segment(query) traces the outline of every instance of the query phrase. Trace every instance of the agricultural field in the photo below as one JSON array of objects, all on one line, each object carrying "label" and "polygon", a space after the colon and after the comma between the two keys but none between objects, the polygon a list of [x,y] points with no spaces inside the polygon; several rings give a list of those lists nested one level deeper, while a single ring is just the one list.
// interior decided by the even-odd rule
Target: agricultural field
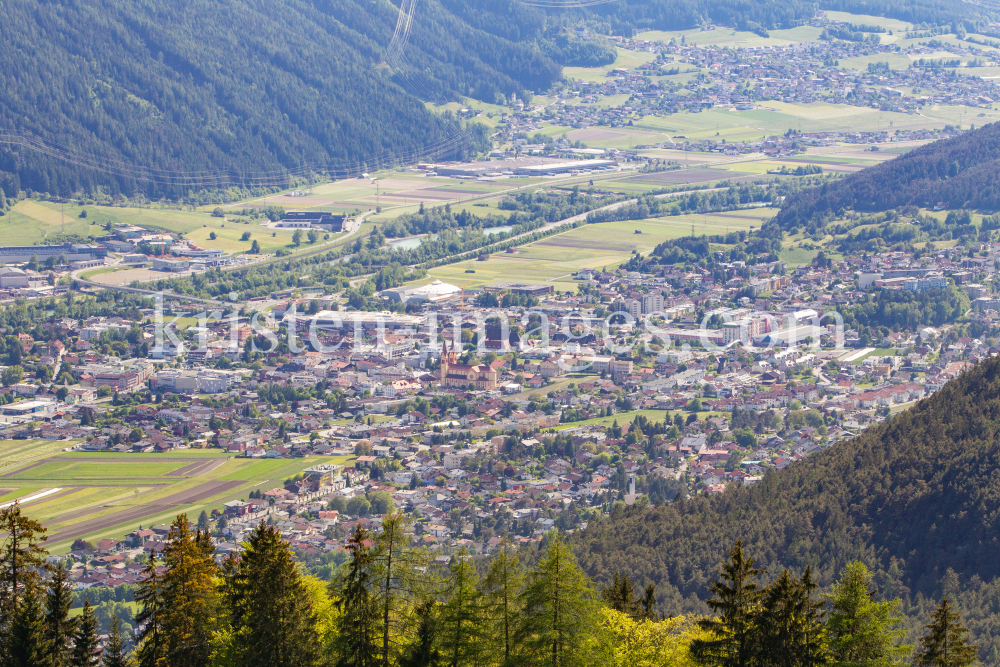
[{"label": "agricultural field", "polygon": [[254,459],[238,458],[217,450],[184,450],[163,454],[120,454],[68,452],[63,450],[72,443],[40,441],[7,441],[0,444],[0,505],[19,499],[27,499],[23,506],[25,513],[43,523],[48,531],[47,549],[55,553],[66,552],[76,538],[92,540],[110,537],[119,539],[139,526],[167,523],[180,511],[196,516],[203,510],[221,509],[223,503],[236,498],[245,499],[252,489],[266,490],[282,484],[283,480],[317,463],[347,464],[353,457],[309,457],[301,459]]},{"label": "agricultural field", "polygon": [[499,282],[552,283],[556,290],[575,292],[577,284],[573,275],[581,270],[615,267],[629,259],[634,252],[647,253],[665,240],[692,234],[721,234],[757,227],[775,214],[776,209],[759,208],[719,213],[684,215],[644,220],[591,224],[520,247],[516,253],[495,253],[486,261],[473,260],[430,269],[429,277],[419,282],[429,282],[436,279],[463,287],[476,288]]},{"label": "agricultural field", "polygon": [[[242,224],[212,216],[210,211],[191,211],[68,204],[62,205],[43,201],[25,200],[20,202],[0,220],[0,229],[3,233],[4,242],[13,245],[30,245],[44,242],[62,234],[81,236],[100,236],[106,234],[104,224],[135,224],[149,229],[181,234],[197,245],[233,253],[240,253],[250,249],[253,239],[258,241],[264,254],[291,245],[293,230],[276,230],[263,227],[256,223]],[[245,232],[250,232],[252,239],[245,241],[239,240]],[[86,218],[79,217],[86,210]],[[214,232],[216,236],[214,240],[209,237]]]}]

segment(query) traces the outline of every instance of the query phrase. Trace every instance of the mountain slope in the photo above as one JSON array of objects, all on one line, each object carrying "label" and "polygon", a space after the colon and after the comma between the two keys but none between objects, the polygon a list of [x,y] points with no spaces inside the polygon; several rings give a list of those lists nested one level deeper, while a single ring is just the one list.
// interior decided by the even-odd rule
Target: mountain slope
[{"label": "mountain slope", "polygon": [[[488,99],[548,86],[559,74],[559,67],[528,40],[517,42],[467,25],[434,0],[427,0],[405,43],[399,41],[394,64],[385,62],[400,11],[387,0],[185,0],[168,2],[105,0],[55,1],[8,0],[0,5],[0,89],[0,130],[9,141],[40,137],[48,147],[44,153],[7,143],[0,152],[0,182],[9,196],[24,188],[66,194],[101,186],[128,194],[146,190],[151,197],[184,195],[188,190],[285,182],[289,171],[304,173],[309,168],[358,172],[366,162],[372,167],[434,155],[458,157],[486,145],[481,134],[464,135],[457,123],[431,114],[413,93],[434,101],[470,93]],[[533,10],[517,16],[526,31],[538,33],[544,17]]]},{"label": "mountain slope", "polygon": [[721,497],[693,499],[643,511],[630,509],[626,515],[593,524],[575,538],[577,555],[587,571],[600,582],[608,582],[619,569],[641,583],[654,582],[665,610],[698,608],[694,596],[706,598],[706,587],[729,546],[740,537],[760,563],[773,572],[785,566],[799,570],[811,564],[821,585],[828,585],[850,560],[862,559],[879,574],[881,582],[922,595],[935,595],[946,572],[952,568],[963,581],[990,582],[1000,576],[1000,523],[1000,359],[994,358],[979,364],[912,409],[846,443],[835,444],[747,488],[731,488]]},{"label": "mountain slope", "polygon": [[801,225],[814,226],[846,209],[871,212],[911,205],[930,208],[943,201],[949,209],[969,208],[994,211],[1000,210],[1000,123],[994,123],[955,137],[928,144],[894,159],[852,174],[837,182],[807,189],[788,198],[773,222],[784,229]]}]

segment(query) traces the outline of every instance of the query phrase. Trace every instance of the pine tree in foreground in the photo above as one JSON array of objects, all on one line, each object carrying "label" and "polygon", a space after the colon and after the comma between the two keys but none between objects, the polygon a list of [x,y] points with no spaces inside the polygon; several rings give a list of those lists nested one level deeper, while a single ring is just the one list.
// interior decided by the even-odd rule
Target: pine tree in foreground
[{"label": "pine tree in foreground", "polygon": [[75,635],[71,661],[72,667],[96,667],[100,662],[98,630],[98,624],[89,600],[85,600],[82,615]]},{"label": "pine tree in foreground", "polygon": [[415,612],[417,619],[416,637],[405,653],[400,661],[400,667],[438,667],[442,664],[439,650],[435,648],[437,641],[437,604],[433,599],[429,599],[417,606]]},{"label": "pine tree in foreground", "polygon": [[9,631],[5,637],[3,663],[5,667],[52,667],[50,660],[51,649],[46,637],[46,626],[41,603],[37,589],[32,585],[23,590],[20,602],[9,621]]},{"label": "pine tree in foreground", "polygon": [[133,664],[128,652],[128,640],[122,629],[122,623],[115,612],[112,616],[107,642],[102,657],[102,667],[131,667]]},{"label": "pine tree in foreground", "polygon": [[342,576],[331,584],[331,593],[340,612],[337,645],[339,656],[337,667],[374,667],[378,662],[378,649],[377,638],[380,630],[374,551],[371,545],[371,535],[359,523],[347,544],[351,558]]},{"label": "pine tree in foreground", "polygon": [[759,613],[762,593],[755,579],[766,571],[754,567],[754,560],[745,555],[741,539],[735,543],[729,553],[729,561],[725,563],[719,574],[722,580],[714,580],[709,588],[715,596],[706,603],[719,617],[700,620],[699,625],[702,629],[711,633],[714,639],[709,640],[697,639],[692,644],[691,651],[697,661],[704,665],[719,667],[747,667],[754,664],[754,657],[757,652],[757,635],[756,622]]},{"label": "pine tree in foreground", "polygon": [[225,601],[231,620],[235,650],[235,662],[243,667],[268,667],[272,665],[287,667],[306,667],[315,663],[317,642],[316,621],[308,594],[288,543],[282,539],[277,529],[261,522],[252,532],[235,564],[226,574]]},{"label": "pine tree in foreground", "polygon": [[52,667],[69,667],[72,655],[73,639],[80,620],[69,617],[73,601],[72,591],[67,579],[67,573],[61,561],[46,586],[45,607],[46,638],[50,648],[50,662]]},{"label": "pine tree in foreground", "polygon": [[209,536],[200,532],[192,535],[186,514],[181,514],[175,519],[168,534],[164,555],[165,572],[162,579],[163,622],[162,639],[170,667],[199,667],[207,665],[211,647],[211,632],[218,612],[213,578],[218,572],[212,557],[213,548]]},{"label": "pine tree in foreground", "polygon": [[136,649],[135,656],[138,667],[158,667],[165,658],[165,652],[163,640],[163,625],[164,609],[162,585],[162,578],[158,575],[156,553],[151,552],[141,579],[134,593],[134,598],[140,607],[136,619],[137,625],[140,629],[136,637]]},{"label": "pine tree in foreground", "polygon": [[929,632],[921,641],[921,646],[915,658],[914,664],[923,667],[967,667],[977,662],[978,648],[968,643],[968,630],[962,625],[959,614],[953,611],[948,599],[943,599],[933,614],[931,625],[926,626]]}]

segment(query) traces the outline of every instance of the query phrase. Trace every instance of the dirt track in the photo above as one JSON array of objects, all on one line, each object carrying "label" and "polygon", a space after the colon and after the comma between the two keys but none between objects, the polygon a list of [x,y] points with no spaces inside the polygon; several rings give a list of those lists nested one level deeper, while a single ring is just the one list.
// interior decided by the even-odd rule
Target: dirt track
[{"label": "dirt track", "polygon": [[[245,483],[241,481],[216,481],[206,483],[166,498],[89,520],[85,520],[70,527],[59,529],[49,534],[49,543],[60,542],[87,536],[130,521],[136,521],[144,517],[162,513],[188,504],[197,502],[226,492]],[[100,509],[95,509],[91,514],[100,512]],[[62,523],[66,519],[61,519],[56,523]]]}]

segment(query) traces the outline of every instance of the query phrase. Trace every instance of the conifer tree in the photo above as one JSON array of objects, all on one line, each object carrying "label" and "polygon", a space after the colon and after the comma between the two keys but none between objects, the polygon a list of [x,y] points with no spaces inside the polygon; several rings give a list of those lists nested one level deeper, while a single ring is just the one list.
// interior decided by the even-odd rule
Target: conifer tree
[{"label": "conifer tree", "polygon": [[400,667],[439,667],[441,663],[440,651],[436,648],[437,640],[437,604],[433,599],[429,599],[415,608],[417,620],[416,635],[415,639],[410,645],[400,661]]},{"label": "conifer tree", "polygon": [[44,535],[46,529],[38,522],[22,515],[20,505],[16,502],[0,511],[0,533],[3,537],[0,546],[0,631],[2,633],[8,620],[13,618],[20,598],[28,588],[39,585],[40,580],[39,573],[45,566],[46,551],[40,544],[47,539]]},{"label": "conifer tree", "polygon": [[476,573],[466,550],[462,549],[452,560],[449,584],[442,607],[440,630],[445,657],[451,667],[462,665],[476,664],[482,651],[482,629],[480,623],[482,615],[482,605],[475,585]]},{"label": "conifer tree", "polygon": [[235,661],[243,667],[268,667],[275,664],[290,667],[304,667],[316,663],[316,621],[308,594],[288,543],[282,539],[277,529],[261,522],[251,533],[238,559],[226,574],[225,599],[234,635]]},{"label": "conifer tree", "polygon": [[657,605],[657,601],[655,591],[655,584],[649,583],[646,588],[641,602],[642,608],[642,617],[648,620],[655,621],[657,617],[656,609]]},{"label": "conifer tree", "polygon": [[102,657],[102,667],[132,667],[132,661],[128,653],[128,640],[122,629],[122,623],[115,612],[112,616],[108,639]]},{"label": "conifer tree", "polygon": [[634,618],[639,617],[641,605],[640,601],[635,598],[634,586],[626,574],[616,571],[614,577],[613,582],[600,591],[602,600],[613,610],[628,614]]},{"label": "conifer tree", "polygon": [[98,623],[88,599],[85,601],[82,614],[74,638],[74,644],[70,663],[72,667],[96,667],[100,662],[98,630]]},{"label": "conifer tree", "polygon": [[493,558],[483,583],[483,590],[486,600],[485,615],[489,621],[489,627],[493,636],[493,645],[497,646],[502,657],[501,664],[509,664],[513,656],[513,642],[520,613],[520,595],[524,585],[524,574],[512,544],[504,538]]},{"label": "conifer tree", "polygon": [[961,622],[960,615],[953,610],[947,598],[942,600],[933,615],[931,624],[926,626],[929,632],[921,641],[921,646],[915,658],[914,664],[923,667],[967,667],[977,662],[978,648],[968,642],[968,632]]},{"label": "conifer tree", "polygon": [[181,514],[175,519],[168,534],[164,555],[165,572],[162,579],[163,622],[162,639],[169,665],[173,667],[199,667],[206,664],[210,653],[210,639],[217,608],[213,576],[218,572],[212,557],[212,546],[209,536],[199,533],[192,535],[186,514]]},{"label": "conifer tree", "polygon": [[826,651],[820,609],[823,603],[813,598],[817,587],[812,579],[811,568],[807,568],[802,580],[796,580],[785,569],[781,576],[764,590],[760,612],[756,624],[758,634],[756,639],[757,655],[760,664],[778,667],[802,667],[823,664]]},{"label": "conifer tree", "polygon": [[404,621],[399,620],[407,597],[418,587],[417,574],[427,560],[424,555],[410,546],[410,538],[405,531],[409,521],[400,513],[385,516],[374,555],[378,601],[380,606],[381,660],[383,667],[390,667],[392,660],[391,649],[400,644],[399,639],[405,630]]},{"label": "conifer tree", "polygon": [[900,621],[898,609],[900,600],[877,602],[874,598],[877,592],[872,586],[872,574],[862,562],[853,562],[847,566],[840,580],[836,582],[830,595],[831,608],[827,625],[831,655],[835,662],[888,665],[903,664],[912,647],[898,644],[904,632],[896,627]]},{"label": "conifer tree", "polygon": [[73,601],[72,591],[67,581],[67,575],[64,565],[60,562],[46,586],[45,606],[46,638],[50,648],[50,662],[53,667],[68,667],[71,661],[73,640],[79,621],[70,617],[70,611]]},{"label": "conifer tree", "polygon": [[29,585],[22,589],[21,598],[9,621],[9,631],[5,639],[3,650],[3,667],[51,667],[51,649],[46,638],[46,625],[39,594],[36,585]]},{"label": "conifer tree", "polygon": [[351,559],[343,576],[331,585],[331,591],[336,599],[336,605],[340,611],[338,634],[338,667],[375,667],[378,663],[378,646],[377,639],[380,633],[379,613],[374,551],[371,542],[371,535],[359,523],[347,544]]},{"label": "conifer tree", "polygon": [[165,658],[165,646],[163,640],[164,608],[162,579],[157,572],[157,558],[154,550],[150,555],[141,580],[134,593],[134,598],[140,607],[136,619],[140,629],[136,637],[136,661],[139,667],[158,667]]},{"label": "conifer tree", "polygon": [[719,574],[722,580],[715,579],[708,588],[715,596],[706,603],[719,617],[700,620],[699,626],[713,635],[714,639],[693,641],[691,649],[692,654],[700,664],[722,667],[746,667],[752,664],[756,650],[757,629],[756,624],[759,612],[762,592],[754,580],[766,571],[754,567],[755,561],[744,554],[742,540],[738,540],[729,551],[729,561],[725,563]]},{"label": "conifer tree", "polygon": [[586,577],[578,565],[569,547],[558,532],[552,532],[546,553],[530,576],[522,598],[523,610],[516,640],[530,654],[529,663],[554,667],[567,667],[584,661],[582,637],[593,628],[595,623],[596,597]]}]

